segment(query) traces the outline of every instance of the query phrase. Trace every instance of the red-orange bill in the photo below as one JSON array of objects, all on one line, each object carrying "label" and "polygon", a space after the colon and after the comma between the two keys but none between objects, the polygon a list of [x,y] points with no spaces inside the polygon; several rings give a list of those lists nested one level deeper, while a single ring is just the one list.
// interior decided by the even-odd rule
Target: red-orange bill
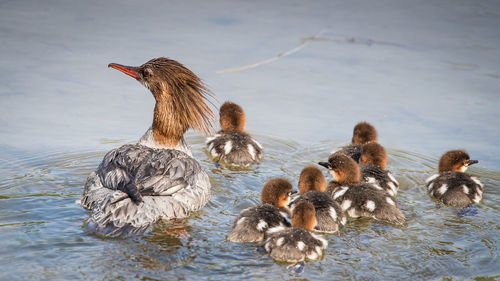
[{"label": "red-orange bill", "polygon": [[138,80],[140,79],[140,76],[137,70],[138,70],[138,67],[126,66],[118,64],[112,63],[111,63],[107,66],[116,69]]}]

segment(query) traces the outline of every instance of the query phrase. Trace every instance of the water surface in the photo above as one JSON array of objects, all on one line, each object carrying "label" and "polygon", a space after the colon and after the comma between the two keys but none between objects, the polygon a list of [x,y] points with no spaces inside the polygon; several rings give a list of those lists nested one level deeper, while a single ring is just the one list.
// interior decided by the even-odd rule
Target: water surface
[{"label": "water surface", "polygon": [[[447,0],[433,1],[270,1],[146,1],[0,1],[0,192],[0,280],[87,279],[159,280],[200,279],[338,279],[376,280],[397,279],[466,279],[491,280],[500,278],[499,240],[500,132],[500,5],[498,1]],[[152,122],[153,97],[137,82],[105,66],[111,62],[135,66],[160,55],[179,60],[201,77],[217,97],[216,106],[228,99],[242,105],[248,116],[248,128],[263,145],[266,153],[261,164],[243,172],[216,168],[205,153],[203,136],[189,131],[187,140],[210,177],[214,191],[211,202],[182,223],[190,237],[177,238],[166,233],[173,225],[159,222],[146,236],[129,239],[106,239],[89,234],[82,225],[89,214],[74,202],[80,198],[86,178],[110,148],[136,141]],[[224,240],[237,214],[244,208],[257,204],[262,184],[271,177],[286,177],[296,185],[301,168],[327,158],[330,151],[349,142],[354,124],[363,119],[376,125],[380,141],[389,152],[389,167],[401,184],[398,200],[408,220],[401,228],[366,219],[350,221],[338,235],[328,235],[329,245],[321,261],[307,263],[303,274],[288,272],[285,264],[275,263],[254,244],[231,244]],[[484,198],[474,216],[459,216],[459,210],[434,203],[425,192],[424,180],[435,172],[438,159],[444,151],[464,147],[480,164],[468,170],[485,184]],[[261,63],[258,67],[227,73],[219,71]]]}]

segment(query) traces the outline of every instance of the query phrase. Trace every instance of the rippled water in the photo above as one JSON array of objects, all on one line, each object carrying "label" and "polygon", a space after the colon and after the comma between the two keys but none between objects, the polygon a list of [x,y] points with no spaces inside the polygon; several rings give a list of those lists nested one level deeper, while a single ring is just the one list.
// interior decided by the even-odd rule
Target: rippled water
[{"label": "rippled water", "polygon": [[[266,279],[342,279],[373,280],[500,279],[500,189],[500,94],[500,2],[496,0],[310,0],[245,1],[241,0],[136,1],[128,0],[95,1],[47,0],[0,1],[0,280],[73,279],[95,280]],[[191,236],[176,238],[165,233],[173,226],[161,222],[146,236],[129,239],[104,239],[87,233],[83,224],[89,213],[74,203],[80,198],[87,175],[95,169],[108,149],[136,140],[151,123],[153,99],[147,89],[117,71],[106,68],[109,62],[137,65],[158,56],[167,56],[184,64],[203,79],[218,99],[216,106],[228,99],[241,105],[247,114],[248,128],[265,147],[263,163],[248,170],[217,169],[206,154],[203,137],[190,132],[188,138],[195,155],[210,174],[214,197],[204,208],[180,224]],[[303,274],[290,273],[284,264],[275,263],[255,245],[227,243],[225,237],[240,210],[258,203],[262,184],[271,177],[287,177],[296,185],[300,170],[306,165],[325,160],[331,150],[348,142],[354,125],[364,119],[377,127],[380,142],[389,152],[389,168],[400,182],[399,202],[408,220],[401,228],[365,219],[350,221],[340,234],[327,236],[330,243],[321,261],[307,263]],[[450,149],[465,148],[473,158],[482,161],[468,170],[485,184],[484,198],[474,216],[459,216],[459,210],[435,204],[426,193],[423,180],[434,172],[440,155]],[[223,70],[255,65],[259,66],[229,73]]]},{"label": "rippled water", "polygon": [[141,279],[145,280],[156,279],[172,280],[200,278],[205,279],[281,279],[285,278],[328,279],[438,279],[442,278],[465,279],[483,277],[487,280],[500,278],[500,241],[499,230],[500,173],[475,167],[469,172],[479,177],[485,185],[484,199],[477,207],[478,215],[459,217],[457,208],[444,207],[433,202],[426,193],[424,179],[434,172],[438,159],[406,151],[394,150],[389,147],[389,168],[400,182],[399,202],[407,218],[405,226],[398,227],[366,219],[350,220],[340,234],[326,235],[329,245],[322,260],[307,263],[303,274],[289,272],[285,264],[275,263],[257,245],[228,243],[225,239],[237,214],[243,209],[259,203],[262,184],[269,178],[285,176],[296,186],[301,167],[327,158],[329,152],[341,144],[332,142],[300,144],[262,135],[255,135],[265,148],[265,156],[261,164],[250,169],[235,171],[216,168],[207,156],[202,137],[190,133],[187,141],[191,144],[195,156],[209,172],[213,188],[213,199],[201,210],[182,223],[190,237],[177,238],[165,233],[173,226],[160,221],[146,236],[129,239],[103,239],[86,232],[82,224],[89,214],[74,202],[80,198],[85,177],[99,164],[106,150],[95,152],[46,152],[34,155],[21,151],[3,149],[5,156],[0,163],[1,189],[0,210],[0,259],[4,265],[0,274],[0,279]]}]

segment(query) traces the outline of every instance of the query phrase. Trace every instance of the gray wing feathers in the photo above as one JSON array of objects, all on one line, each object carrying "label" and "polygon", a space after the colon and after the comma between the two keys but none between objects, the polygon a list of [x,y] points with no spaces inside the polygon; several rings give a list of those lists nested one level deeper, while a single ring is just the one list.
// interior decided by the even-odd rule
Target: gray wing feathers
[{"label": "gray wing feathers", "polygon": [[[176,150],[154,149],[138,145],[126,145],[108,152],[97,170],[90,175],[85,186],[83,197],[81,201],[82,206],[93,211],[88,221],[88,227],[96,233],[108,236],[126,236],[143,233],[152,223],[161,218],[166,219],[187,217],[191,212],[200,208],[208,201],[210,194],[210,183],[207,175],[196,160],[184,153]],[[128,184],[135,187],[142,196],[142,202],[133,202],[124,187]]]}]

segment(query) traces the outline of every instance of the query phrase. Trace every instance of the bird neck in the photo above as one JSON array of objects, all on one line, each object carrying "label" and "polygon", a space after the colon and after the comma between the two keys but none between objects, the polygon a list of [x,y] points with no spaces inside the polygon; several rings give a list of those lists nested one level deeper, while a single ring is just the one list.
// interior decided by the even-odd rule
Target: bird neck
[{"label": "bird neck", "polygon": [[156,143],[167,148],[175,148],[179,143],[183,135],[188,129],[184,124],[186,122],[182,122],[180,114],[176,114],[177,110],[176,111],[175,105],[168,96],[161,100],[157,100],[156,105],[155,103],[153,122],[152,126],[153,136]]}]

